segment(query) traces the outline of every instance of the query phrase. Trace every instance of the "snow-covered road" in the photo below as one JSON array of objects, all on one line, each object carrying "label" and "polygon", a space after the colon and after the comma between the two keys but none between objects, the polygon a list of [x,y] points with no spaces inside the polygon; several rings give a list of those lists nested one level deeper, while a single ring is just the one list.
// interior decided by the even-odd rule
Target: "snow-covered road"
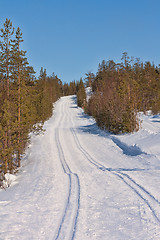
[{"label": "snow-covered road", "polygon": [[75,95],[74,96],[62,97],[55,105],[54,113],[51,119],[46,122],[44,126],[46,130],[43,136],[32,136],[30,145],[26,152],[23,163],[23,166],[17,176],[16,181],[12,186],[5,191],[0,189],[0,239],[27,239],[55,239],[96,240],[128,240],[132,239],[145,240],[160,240],[160,151],[159,147],[160,141],[160,118],[151,116],[142,116],[143,120],[142,128],[138,133],[116,136],[106,133],[98,128],[92,118],[84,114],[83,110],[77,107]]}]

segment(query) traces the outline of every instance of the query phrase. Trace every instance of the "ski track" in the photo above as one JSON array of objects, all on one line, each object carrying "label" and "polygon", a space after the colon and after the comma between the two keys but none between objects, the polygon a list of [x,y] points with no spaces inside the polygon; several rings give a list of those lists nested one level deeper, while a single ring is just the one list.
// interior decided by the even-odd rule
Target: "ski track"
[{"label": "ski track", "polygon": [[[136,205],[133,201],[133,207],[138,207],[138,220],[140,225],[135,225],[143,228],[145,236],[151,236],[151,238],[143,238],[147,240],[159,239],[160,213],[160,200],[152,194],[152,190],[148,191],[143,183],[139,184],[139,180],[133,178],[129,167],[125,172],[125,168],[116,166],[115,168],[107,167],[107,163],[100,163],[100,159],[94,155],[95,152],[88,149],[79,134],[79,124],[77,120],[79,111],[75,105],[73,97],[68,97],[68,98],[59,102],[58,108],[56,108],[54,122],[51,134],[49,135],[51,144],[48,146],[51,156],[54,155],[53,144],[55,145],[55,150],[57,154],[55,158],[56,163],[58,163],[56,170],[60,172],[59,180],[66,184],[61,185],[61,192],[65,191],[61,200],[61,208],[59,208],[54,228],[52,229],[54,218],[48,227],[43,236],[37,235],[41,239],[59,240],[90,239],[101,239],[105,240],[114,239],[128,239],[127,236],[131,236],[129,231],[121,236],[114,234],[114,228],[113,230],[113,236],[109,235],[110,226],[107,221],[113,221],[113,217],[109,218],[111,213],[115,206],[114,204],[112,205],[110,201],[106,201],[104,206],[107,207],[111,204],[111,208],[107,213],[108,220],[103,222],[107,225],[106,230],[101,229],[101,223],[98,225],[93,224],[93,228],[96,226],[100,227],[93,230],[92,233],[97,233],[97,237],[87,233],[92,229],[92,219],[88,224],[87,216],[93,216],[89,213],[98,213],[98,207],[94,209],[90,202],[89,198],[96,200],[91,203],[94,204],[98,204],[98,199],[102,200],[102,198],[93,199],[95,196],[93,190],[86,192],[85,181],[90,183],[95,181],[97,186],[96,178],[94,174],[99,177],[101,182],[107,180],[113,176],[113,179],[118,180],[122,189],[131,192],[133,199],[137,199],[138,204]],[[36,203],[41,196],[40,193],[43,182],[43,177],[39,176],[34,183],[33,190],[29,193],[28,198],[33,198]],[[49,189],[44,192],[43,201],[45,201],[52,188],[52,183]],[[33,164],[32,172],[36,171],[37,164]],[[100,230],[105,234],[105,238],[100,236]],[[149,218],[146,217],[145,212],[146,208],[149,214]],[[8,201],[1,201],[2,204],[11,203]],[[94,170],[93,174],[90,175],[89,169]],[[25,200],[22,199],[21,205],[25,204]],[[118,198],[118,190],[113,194],[117,194],[116,198]],[[132,235],[131,239],[139,239]],[[132,168],[136,171],[139,171],[139,168]],[[130,216],[135,212],[129,211]],[[101,190],[106,189],[103,184]],[[76,155],[80,154],[75,162]],[[95,189],[96,194],[101,192]],[[106,199],[112,198],[109,194]],[[121,228],[119,228],[118,234],[121,233]],[[83,173],[83,167],[87,171]],[[74,149],[74,153],[72,153],[72,146]],[[109,142],[113,139],[109,137]],[[103,213],[103,208],[99,210]],[[145,167],[141,169],[145,171]],[[103,195],[107,195],[105,191]],[[153,233],[149,233],[150,229]],[[61,178],[66,179],[62,181]],[[122,225],[118,225],[123,227],[123,221]],[[21,239],[27,239],[25,237]],[[111,186],[113,187],[114,182]],[[86,210],[87,213],[83,212]]]},{"label": "ski track", "polygon": [[[160,202],[151,194],[143,187],[141,186],[137,183],[129,176],[126,174],[116,171],[112,172],[112,170],[108,170],[105,166],[99,163],[95,160],[93,158],[81,145],[79,140],[76,134],[75,129],[71,128],[72,133],[75,139],[75,141],[79,150],[83,153],[88,161],[93,165],[99,169],[99,170],[104,172],[105,171],[111,172],[111,173],[119,178],[131,189],[142,199],[149,208],[151,210],[152,214],[158,223],[160,224],[160,218],[156,212],[151,205],[150,200],[148,199],[152,199],[158,206],[160,210]],[[126,178],[126,179],[124,178],[125,176]]]},{"label": "ski track", "polygon": [[[150,193],[143,187],[135,181],[128,175],[118,171],[113,171],[96,161],[82,146],[78,138],[76,133],[76,129],[72,128],[70,129],[71,131],[73,136],[76,143],[77,147],[83,154],[87,160],[88,161],[97,168],[101,171],[105,172],[106,171],[110,172],[114,175],[120,179],[141,199],[143,200],[146,205],[147,205],[158,224],[160,224],[160,213],[159,215],[156,211],[152,205],[152,201],[154,201],[154,206],[156,203],[158,210],[159,208],[159,214],[160,212],[160,202]],[[71,116],[67,113],[69,116],[73,127],[73,122]]]},{"label": "ski track", "polygon": [[[79,213],[80,203],[80,183],[79,178],[77,174],[72,172],[65,158],[62,146],[60,142],[59,133],[59,129],[58,126],[55,130],[55,140],[57,145],[59,156],[60,161],[64,172],[68,177],[69,181],[69,185],[68,196],[67,198],[65,207],[62,214],[61,220],[59,224],[58,230],[57,230],[54,238],[55,240],[62,239],[74,239],[76,231],[77,221]],[[62,123],[64,120],[64,105],[63,103],[62,117],[60,121]]]}]

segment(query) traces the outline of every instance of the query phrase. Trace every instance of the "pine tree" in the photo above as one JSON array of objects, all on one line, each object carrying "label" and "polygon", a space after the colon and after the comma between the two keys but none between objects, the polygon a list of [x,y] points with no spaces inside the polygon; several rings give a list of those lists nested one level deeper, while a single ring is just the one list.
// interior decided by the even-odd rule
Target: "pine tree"
[{"label": "pine tree", "polygon": [[12,26],[12,22],[9,20],[7,18],[4,24],[4,29],[1,29],[1,34],[0,36],[2,40],[0,43],[0,73],[2,77],[3,87],[3,104],[1,110],[1,122],[3,130],[3,134],[2,132],[3,138],[2,150],[3,168],[3,172],[7,172],[8,168],[11,172],[12,170],[12,164],[11,157],[13,150],[11,144],[11,113],[10,115],[11,110],[10,91],[11,71],[13,67],[12,63],[12,59],[11,48],[12,44],[11,42],[14,31],[14,29]]},{"label": "pine tree", "polygon": [[29,140],[29,133],[33,132],[37,134],[42,131],[43,123],[46,120],[52,115],[52,102],[58,100],[56,99],[62,95],[62,88],[63,88],[61,80],[55,75],[47,78],[46,70],[41,69],[40,77],[37,81],[34,75],[35,73],[32,67],[27,64],[26,52],[20,49],[20,46],[23,41],[21,31],[19,26],[14,36],[14,29],[10,20],[6,19],[4,25],[4,29],[1,29],[0,55],[0,106],[1,104],[0,113],[0,185],[2,180],[1,178],[7,171],[12,172],[18,167],[20,167],[21,157]]},{"label": "pine tree", "polygon": [[123,62],[117,65],[111,60],[106,62],[104,61],[99,65],[99,69],[97,74],[92,84],[94,91],[94,93],[90,99],[87,108],[87,112],[94,116],[97,122],[100,127],[114,133],[131,132],[138,129],[137,110],[136,91],[137,85],[134,79],[134,75],[132,70],[131,61],[126,53],[124,53],[122,58]]},{"label": "pine tree", "polygon": [[51,116],[52,102],[51,103],[50,98],[48,92],[48,78],[46,73],[46,69],[42,70],[44,69],[41,67],[39,79],[39,82],[41,90],[40,100],[41,102],[41,111],[43,122],[47,117]]},{"label": "pine tree", "polygon": [[95,75],[93,73],[89,72],[84,75],[86,75],[85,82],[85,86],[88,87],[92,87],[92,84],[95,78]]},{"label": "pine tree", "polygon": [[26,68],[28,64],[27,60],[25,56],[26,52],[22,50],[20,50],[20,44],[23,42],[22,35],[20,28],[18,26],[16,33],[15,38],[13,41],[11,53],[12,51],[12,59],[14,67],[12,73],[12,78],[14,82],[14,93],[15,97],[16,113],[17,111],[15,122],[16,120],[17,126],[15,131],[15,135],[16,139],[15,142],[17,150],[17,166],[20,167],[20,156],[22,149],[22,147],[23,143],[21,138],[22,134],[22,129],[24,128],[22,114],[24,110],[21,108],[24,108],[25,104],[21,104],[26,100],[24,100],[26,95],[27,95],[26,91],[27,89],[24,80],[27,68]]},{"label": "pine tree", "polygon": [[77,85],[77,102],[78,106],[83,107],[85,107],[86,101],[86,96],[84,84],[82,80],[82,78],[81,78],[79,83]]}]

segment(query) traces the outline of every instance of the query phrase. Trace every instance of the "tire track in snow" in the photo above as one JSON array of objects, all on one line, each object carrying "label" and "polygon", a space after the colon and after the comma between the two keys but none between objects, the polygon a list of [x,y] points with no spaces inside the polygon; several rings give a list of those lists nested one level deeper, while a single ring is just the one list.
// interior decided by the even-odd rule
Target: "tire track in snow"
[{"label": "tire track in snow", "polygon": [[58,150],[60,160],[64,173],[68,176],[69,182],[69,188],[67,200],[64,208],[60,222],[54,238],[56,240],[61,239],[65,240],[66,238],[67,240],[71,239],[73,240],[76,232],[77,221],[79,213],[80,203],[80,185],[79,178],[77,174],[72,172],[69,166],[66,161],[59,137],[59,131],[57,127],[55,130],[55,138]]},{"label": "tire track in snow", "polygon": [[[74,128],[71,128],[71,131],[75,140],[76,144],[78,148],[83,154],[90,163],[100,170],[104,172],[107,171],[111,173],[122,180],[131,190],[135,192],[138,197],[142,199],[145,204],[147,205],[156,221],[160,224],[160,218],[154,209],[155,206],[154,207],[152,206],[152,202],[154,202],[154,205],[156,205],[156,207],[160,209],[160,202],[150,193],[143,187],[141,186],[137,183],[130,177],[126,174],[122,173],[118,171],[114,171],[114,172],[110,169],[109,168],[107,169],[106,167],[95,160],[93,158],[81,145]],[[72,122],[72,119],[71,120]]]}]

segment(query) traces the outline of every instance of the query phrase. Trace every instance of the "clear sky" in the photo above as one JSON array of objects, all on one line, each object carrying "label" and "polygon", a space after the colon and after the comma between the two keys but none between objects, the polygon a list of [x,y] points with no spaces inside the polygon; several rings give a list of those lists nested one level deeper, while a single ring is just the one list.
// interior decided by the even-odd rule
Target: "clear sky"
[{"label": "clear sky", "polygon": [[63,82],[67,82],[80,79],[87,72],[91,71],[96,73],[99,64],[103,59],[107,60],[112,59],[117,62],[120,62],[123,51],[127,51],[129,56],[139,57],[143,62],[148,60],[158,65],[160,62],[160,0],[0,0],[0,27],[2,27],[6,18],[10,18],[15,28],[20,27],[22,31],[24,40],[23,49],[27,51],[27,55],[30,65],[33,66],[38,76],[41,66],[46,68],[48,76],[54,71]]}]

